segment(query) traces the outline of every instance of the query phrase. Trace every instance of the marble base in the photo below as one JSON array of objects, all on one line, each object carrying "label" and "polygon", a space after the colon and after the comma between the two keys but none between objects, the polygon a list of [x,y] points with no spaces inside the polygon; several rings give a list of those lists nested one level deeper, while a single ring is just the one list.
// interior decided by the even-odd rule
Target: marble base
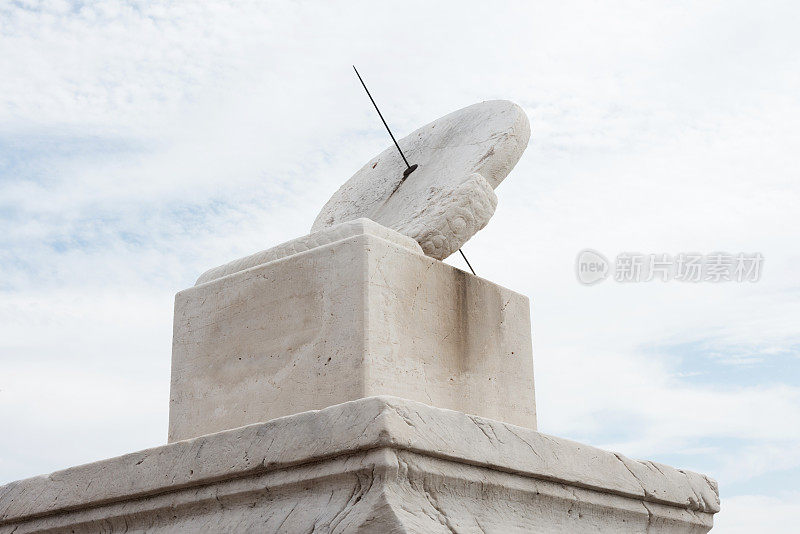
[{"label": "marble base", "polygon": [[704,533],[710,529],[719,504],[716,482],[702,475],[649,462],[634,461],[623,456],[512,425],[402,399],[382,396],[362,399],[171,444],[0,486],[0,534],[118,532],[423,532]]},{"label": "marble base", "polygon": [[390,395],[478,415],[536,429],[536,417],[529,298],[426,256],[414,240],[366,219],[358,219],[306,236],[206,272],[196,286],[177,293],[175,305],[169,427],[169,443],[371,396]]}]

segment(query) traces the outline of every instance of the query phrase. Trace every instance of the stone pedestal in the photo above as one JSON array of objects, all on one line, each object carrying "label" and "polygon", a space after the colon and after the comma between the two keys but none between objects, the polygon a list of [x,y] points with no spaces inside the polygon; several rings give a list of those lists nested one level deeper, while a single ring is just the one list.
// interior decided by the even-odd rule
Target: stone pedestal
[{"label": "stone pedestal", "polygon": [[415,241],[364,218],[319,232],[205,273],[197,285],[176,295],[169,428],[169,442],[189,438],[374,395],[392,395],[536,429],[529,301],[526,297],[424,255]]},{"label": "stone pedestal", "polygon": [[528,300],[523,296],[424,256],[417,242],[362,218],[307,236],[206,272],[195,286],[176,296],[168,445],[0,486],[0,534],[119,532],[415,532],[705,533],[720,505],[715,481],[701,475],[627,457],[536,432]]},{"label": "stone pedestal", "polygon": [[657,464],[630,460],[623,456],[496,421],[391,397],[371,397],[168,445],[11,484],[0,489],[0,533],[179,532],[396,532],[435,533],[439,532],[698,533],[707,532],[719,507],[715,483],[702,475]]}]

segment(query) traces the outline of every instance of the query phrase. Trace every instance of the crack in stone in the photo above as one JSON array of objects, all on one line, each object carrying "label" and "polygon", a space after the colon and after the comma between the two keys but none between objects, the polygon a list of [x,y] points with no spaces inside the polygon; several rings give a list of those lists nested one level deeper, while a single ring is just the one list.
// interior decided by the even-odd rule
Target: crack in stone
[{"label": "crack in stone", "polygon": [[614,455],[631,475],[636,481],[642,489],[645,497],[650,496],[652,497],[645,487],[643,483],[639,478],[628,466],[619,453],[613,453]]},{"label": "crack in stone", "polygon": [[654,515],[647,502],[646,501],[642,501],[642,503],[648,514],[648,518],[647,523],[645,534],[650,534],[651,528],[653,524]]},{"label": "crack in stone", "polygon": [[541,455],[533,446],[533,445],[519,435],[511,429],[508,425],[504,425],[507,430],[521,441],[526,444],[537,457],[544,463],[544,459]]},{"label": "crack in stone", "polygon": [[457,534],[457,532],[452,525],[450,520],[446,513],[445,513],[429,490],[425,480],[423,479],[423,494],[429,503],[438,514],[438,517],[435,518],[453,534]]}]

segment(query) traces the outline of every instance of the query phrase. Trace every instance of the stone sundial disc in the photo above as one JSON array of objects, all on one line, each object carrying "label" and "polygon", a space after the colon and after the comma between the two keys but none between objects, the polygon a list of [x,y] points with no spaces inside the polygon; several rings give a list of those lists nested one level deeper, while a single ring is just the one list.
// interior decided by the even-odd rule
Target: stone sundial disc
[{"label": "stone sundial disc", "polygon": [[418,168],[404,180],[403,176],[406,166],[396,148],[391,146],[369,161],[336,192],[321,210],[312,227],[312,232],[350,220],[365,217],[415,239],[426,255],[441,260],[453,253],[487,224],[498,202],[494,190],[513,168],[526,148],[530,135],[529,121],[521,107],[509,101],[495,100],[471,105],[442,117],[418,129],[398,142],[410,164],[417,164]]}]

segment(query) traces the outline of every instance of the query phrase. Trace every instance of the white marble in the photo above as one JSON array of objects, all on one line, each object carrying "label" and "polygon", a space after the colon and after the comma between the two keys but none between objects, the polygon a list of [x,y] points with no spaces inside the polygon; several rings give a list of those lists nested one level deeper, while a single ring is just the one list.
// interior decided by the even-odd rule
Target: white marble
[{"label": "white marble", "polygon": [[326,245],[340,241],[356,235],[368,233],[407,249],[412,252],[423,253],[417,242],[410,238],[382,226],[366,218],[350,220],[332,227],[327,227],[323,229],[278,245],[271,248],[230,262],[221,266],[208,270],[197,279],[196,286],[205,283],[251,268],[255,267]]},{"label": "white marble", "polygon": [[210,271],[195,286],[176,294],[175,306],[169,429],[169,441],[180,440],[370,396],[388,394],[534,428],[536,424],[529,300],[524,296],[426,256],[412,239],[364,219],[333,227]]},{"label": "white marble", "polygon": [[716,482],[702,475],[648,462],[639,462],[616,454],[512,425],[383,395],[179,442],[10,484],[0,488],[0,534],[118,532],[250,532],[525,532],[704,533],[710,529],[719,504]]},{"label": "white marble", "polygon": [[427,255],[437,259],[443,259],[455,252],[469,239],[486,225],[494,212],[497,202],[494,190],[513,168],[526,148],[530,135],[530,126],[526,115],[520,107],[510,101],[496,100],[475,104],[446,115],[420,128],[398,141],[410,164],[415,164],[419,167],[404,180],[402,175],[406,167],[394,144],[369,161],[337,191],[323,208],[313,225],[312,232],[352,219],[366,217],[415,239]]}]

